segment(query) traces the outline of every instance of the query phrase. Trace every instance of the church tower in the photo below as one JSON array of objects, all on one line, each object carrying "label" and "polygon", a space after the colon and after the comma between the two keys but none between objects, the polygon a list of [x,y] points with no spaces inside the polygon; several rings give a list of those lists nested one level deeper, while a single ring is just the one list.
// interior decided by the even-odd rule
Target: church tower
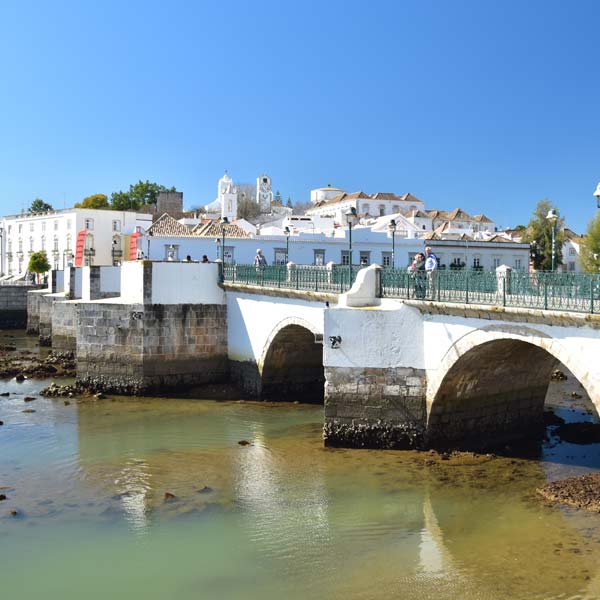
[{"label": "church tower", "polygon": [[271,204],[273,200],[272,183],[271,179],[267,174],[262,174],[257,179],[256,200],[260,207],[262,213],[269,213],[271,210]]},{"label": "church tower", "polygon": [[237,219],[237,213],[238,209],[237,204],[237,191],[232,180],[226,171],[224,175],[218,182],[218,199],[220,203],[221,213],[221,218],[226,217],[230,222]]}]

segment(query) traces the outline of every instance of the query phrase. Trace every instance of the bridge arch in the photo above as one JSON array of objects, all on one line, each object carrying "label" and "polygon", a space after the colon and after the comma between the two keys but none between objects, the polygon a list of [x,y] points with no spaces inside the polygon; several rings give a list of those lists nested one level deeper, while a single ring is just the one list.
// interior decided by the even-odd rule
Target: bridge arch
[{"label": "bridge arch", "polygon": [[267,339],[258,366],[261,379],[261,394],[264,399],[281,400],[297,400],[316,403],[323,402],[324,394],[323,335],[312,322],[299,318],[293,317],[280,321],[274,328]]},{"label": "bridge arch", "polygon": [[576,377],[586,390],[598,410],[600,403],[581,357],[574,356],[561,342],[543,331],[528,326],[497,325],[473,331],[457,340],[445,354],[438,369],[428,373],[427,408],[427,438],[430,445],[452,445],[460,440],[465,446],[486,444],[522,435],[543,424],[543,407],[552,371],[560,362]]}]

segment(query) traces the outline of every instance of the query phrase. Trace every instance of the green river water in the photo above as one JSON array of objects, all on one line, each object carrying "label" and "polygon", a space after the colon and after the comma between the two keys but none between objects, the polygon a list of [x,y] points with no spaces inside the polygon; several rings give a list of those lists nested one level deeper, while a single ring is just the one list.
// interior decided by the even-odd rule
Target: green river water
[{"label": "green river water", "polygon": [[[549,443],[519,456],[465,456],[443,460],[429,453],[323,449],[321,434],[323,410],[320,406],[183,399],[117,398],[65,405],[63,399],[43,399],[37,394],[50,380],[0,381],[0,392],[12,392],[0,400],[0,488],[8,499],[0,503],[0,597],[10,599],[278,599],[283,598],[380,599],[475,599],[600,598],[600,515],[542,503],[534,490],[550,480],[597,470],[600,465],[600,447]],[[593,415],[560,401],[568,390],[553,382],[548,403],[557,403],[556,412],[569,420],[594,419]],[[165,502],[165,491],[177,497]],[[37,397],[25,404],[24,395]]]}]

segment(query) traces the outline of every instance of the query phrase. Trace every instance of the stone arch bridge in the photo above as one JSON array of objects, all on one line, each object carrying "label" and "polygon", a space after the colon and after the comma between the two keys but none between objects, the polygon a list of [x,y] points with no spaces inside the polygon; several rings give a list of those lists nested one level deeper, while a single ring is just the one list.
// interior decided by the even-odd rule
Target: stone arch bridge
[{"label": "stone arch bridge", "polygon": [[[70,309],[78,380],[93,387],[122,392],[146,393],[235,378],[249,397],[279,400],[295,399],[324,402],[324,438],[327,445],[398,448],[489,443],[528,432],[542,422],[542,409],[552,369],[562,362],[582,384],[598,410],[600,402],[600,316],[593,314],[376,297],[374,279],[361,276],[346,295],[220,282],[217,265],[137,262],[122,266],[120,297],[60,302],[53,293],[54,306]],[[67,337],[63,326],[60,339]]]},{"label": "stone arch bridge", "polygon": [[355,447],[480,446],[527,434],[543,423],[543,406],[552,370],[562,363],[583,385],[598,410],[600,404],[600,316],[576,313],[408,300],[380,300],[376,306],[353,307],[335,304],[326,295],[302,294],[227,286],[229,358],[232,370],[250,395],[275,399],[300,398],[318,400],[324,397],[325,409],[324,435],[326,444]]}]

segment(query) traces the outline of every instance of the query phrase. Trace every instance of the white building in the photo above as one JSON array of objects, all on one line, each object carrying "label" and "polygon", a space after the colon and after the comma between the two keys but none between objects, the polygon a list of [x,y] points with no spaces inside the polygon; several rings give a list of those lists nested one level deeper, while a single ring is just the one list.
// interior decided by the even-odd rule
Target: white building
[{"label": "white building", "polygon": [[2,232],[0,268],[3,274],[18,277],[23,277],[27,269],[30,255],[34,252],[45,251],[52,268],[61,269],[70,265],[80,266],[87,265],[111,265],[118,264],[123,260],[134,258],[138,248],[138,239],[152,223],[152,215],[127,211],[103,210],[73,208],[42,213],[2,217]]},{"label": "white building", "polygon": [[562,255],[563,263],[561,266],[562,272],[582,272],[583,270],[579,259],[580,257],[582,237],[578,235],[568,228],[564,228],[565,240],[562,247]]},{"label": "white building", "polygon": [[230,221],[236,220],[238,209],[237,205],[238,201],[238,193],[233,181],[226,171],[218,182],[217,189],[217,198],[211,203],[204,207],[209,218],[226,218]]},{"label": "white building", "polygon": [[[393,193],[379,192],[371,195],[361,191],[350,193],[342,192],[332,196],[329,187],[311,191],[311,200],[314,206],[305,212],[309,215],[332,217],[339,225],[345,225],[345,213],[350,209],[354,209],[360,217],[377,217],[401,213],[407,214],[413,211],[424,210],[426,203],[409,193],[399,196]],[[321,200],[318,198],[326,198]]]},{"label": "white building", "polygon": [[[223,244],[223,226],[215,221],[201,224],[192,229],[164,214],[149,230],[147,240],[150,260],[184,260],[188,255],[194,260],[201,260],[204,254],[212,261],[221,258],[224,249],[225,262],[252,265],[257,248],[261,248],[269,264],[285,264],[289,261],[299,264],[314,265],[324,265],[330,262],[338,264],[349,264],[349,228],[337,227],[322,231],[310,228],[289,228],[289,235],[285,235],[282,227],[267,234],[254,235],[232,223],[224,227],[225,239]],[[408,266],[415,253],[424,251],[425,245],[431,245],[439,253],[440,265],[448,266],[459,259],[470,267],[476,266],[489,270],[500,264],[505,264],[517,269],[527,269],[529,253],[529,245],[509,242],[503,238],[490,241],[460,240],[427,240],[415,236],[421,231],[401,215],[391,215],[377,219],[369,226],[359,225],[352,228],[352,264],[366,264],[377,263],[386,266],[392,266],[392,249],[394,249],[394,264],[397,269]],[[396,229],[393,240],[389,225],[392,218],[396,221]]]}]

